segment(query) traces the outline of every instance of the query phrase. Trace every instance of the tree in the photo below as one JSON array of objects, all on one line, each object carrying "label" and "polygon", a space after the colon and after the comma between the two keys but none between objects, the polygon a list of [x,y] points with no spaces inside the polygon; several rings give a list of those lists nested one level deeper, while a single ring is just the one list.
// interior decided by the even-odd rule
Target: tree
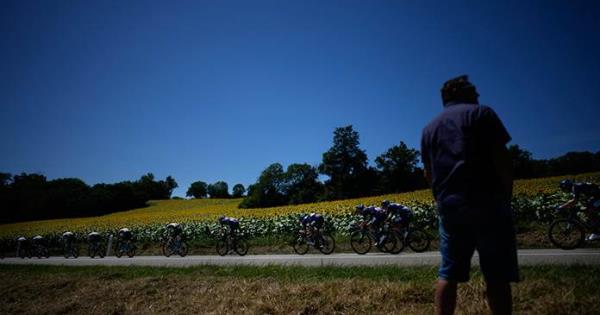
[{"label": "tree", "polygon": [[399,145],[394,146],[375,159],[377,167],[381,172],[380,184],[382,193],[399,192],[413,190],[420,187],[422,182],[421,178],[418,178],[416,173],[419,154],[419,151],[408,147],[402,140]]},{"label": "tree", "polygon": [[178,184],[172,176],[166,176],[168,177],[164,180],[166,181],[161,181],[161,183],[164,189],[165,195],[167,198],[165,199],[169,199],[171,196],[174,189],[178,187]]},{"label": "tree", "polygon": [[237,184],[233,186],[232,191],[233,192],[232,197],[234,198],[238,198],[242,197],[245,192],[245,189],[243,185],[241,184]]},{"label": "tree", "polygon": [[530,178],[535,176],[534,172],[535,168],[534,160],[532,158],[532,154],[528,151],[522,148],[515,144],[508,146],[508,150],[513,164],[514,176],[515,179]]},{"label": "tree", "polygon": [[322,163],[320,164],[318,169],[320,174],[328,175],[329,179],[325,183],[329,199],[340,199],[360,196],[371,193],[368,191],[361,191],[360,178],[368,171],[367,164],[368,157],[365,152],[359,148],[359,136],[358,132],[354,131],[352,125],[336,128],[334,132],[333,146],[327,152],[323,153]]},{"label": "tree", "polygon": [[191,184],[186,193],[187,198],[188,197],[193,197],[198,199],[207,197],[208,191],[208,184],[202,181],[196,181]]},{"label": "tree", "polygon": [[270,207],[280,205],[287,204],[287,199],[285,193],[285,179],[282,165],[279,163],[273,163],[266,168],[261,174],[255,184],[249,186],[247,195],[240,205],[241,208],[262,207]]},{"label": "tree", "polygon": [[290,204],[310,203],[318,200],[323,195],[323,185],[318,180],[318,173],[316,168],[306,164],[290,164],[284,176],[284,186],[285,184],[284,192]]},{"label": "tree", "polygon": [[213,184],[208,185],[207,191],[210,196],[210,198],[229,198],[230,196],[228,190],[228,186],[226,182],[222,181],[218,181]]},{"label": "tree", "polygon": [[9,186],[11,182],[12,178],[12,175],[9,173],[4,173],[0,172],[0,187],[2,187]]}]

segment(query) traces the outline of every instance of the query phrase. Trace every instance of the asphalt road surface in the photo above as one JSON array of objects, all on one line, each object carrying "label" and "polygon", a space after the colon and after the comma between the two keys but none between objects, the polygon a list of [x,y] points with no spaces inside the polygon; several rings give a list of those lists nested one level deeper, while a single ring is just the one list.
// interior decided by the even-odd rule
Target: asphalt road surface
[{"label": "asphalt road surface", "polygon": [[[132,258],[125,257],[121,258],[112,257],[98,258],[80,257],[76,259],[59,257],[23,259],[17,258],[6,258],[0,260],[0,264],[20,264],[86,266],[92,265],[123,266],[135,265],[140,266],[159,266],[182,267],[201,265],[270,265],[333,266],[373,266],[386,265],[409,266],[434,266],[439,264],[440,256],[438,252],[426,252],[424,253],[402,253],[398,255],[393,255],[381,253],[371,253],[364,255],[359,255],[352,253],[344,253],[328,255],[317,254],[297,255],[255,255],[239,256],[235,254],[224,256],[189,256],[185,257],[139,256]],[[535,249],[519,250],[519,264],[524,265],[573,265],[577,264],[600,265],[600,250],[594,248],[565,251],[557,249]],[[476,253],[473,259],[473,264],[477,265],[479,260]]]}]

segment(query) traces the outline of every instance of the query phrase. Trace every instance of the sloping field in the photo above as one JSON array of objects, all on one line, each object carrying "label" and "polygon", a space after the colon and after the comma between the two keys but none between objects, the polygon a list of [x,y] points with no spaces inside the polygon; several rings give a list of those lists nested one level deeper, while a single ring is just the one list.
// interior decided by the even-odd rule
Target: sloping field
[{"label": "sloping field", "polygon": [[[420,203],[430,204],[433,202],[430,190],[421,190],[412,192],[371,197],[288,206],[268,208],[246,209],[237,209],[241,199],[205,199],[183,200],[164,200],[150,201],[148,207],[96,217],[35,221],[0,225],[0,237],[11,237],[17,235],[28,235],[58,233],[67,230],[76,231],[84,231],[92,229],[107,230],[126,226],[135,227],[176,222],[200,222],[208,220],[213,221],[221,214],[241,218],[264,218],[306,212],[317,212],[334,215],[348,213],[358,204],[378,204],[384,199],[412,205]],[[541,193],[551,193],[556,191],[560,180],[566,178],[572,178],[582,181],[593,181],[598,182],[600,178],[600,172],[569,176],[565,176],[515,181],[515,195],[535,196]]]}]

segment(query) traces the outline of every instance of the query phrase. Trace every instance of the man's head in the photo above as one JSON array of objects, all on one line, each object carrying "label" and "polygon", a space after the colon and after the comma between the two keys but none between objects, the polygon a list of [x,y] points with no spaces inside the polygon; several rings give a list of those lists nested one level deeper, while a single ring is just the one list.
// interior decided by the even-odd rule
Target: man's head
[{"label": "man's head", "polygon": [[473,104],[478,104],[478,100],[479,94],[478,94],[475,86],[469,82],[467,75],[464,75],[451,79],[445,82],[441,90],[442,99],[444,106],[450,102],[461,102]]}]

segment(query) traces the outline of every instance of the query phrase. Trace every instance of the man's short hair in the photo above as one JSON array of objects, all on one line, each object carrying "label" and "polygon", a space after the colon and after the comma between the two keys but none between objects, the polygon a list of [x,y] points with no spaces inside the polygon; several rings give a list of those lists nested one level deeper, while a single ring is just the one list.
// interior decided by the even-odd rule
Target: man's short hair
[{"label": "man's short hair", "polygon": [[444,104],[446,104],[451,101],[460,101],[468,99],[472,91],[475,87],[468,79],[468,75],[462,75],[455,78],[449,80],[445,82],[441,90],[442,99]]}]

